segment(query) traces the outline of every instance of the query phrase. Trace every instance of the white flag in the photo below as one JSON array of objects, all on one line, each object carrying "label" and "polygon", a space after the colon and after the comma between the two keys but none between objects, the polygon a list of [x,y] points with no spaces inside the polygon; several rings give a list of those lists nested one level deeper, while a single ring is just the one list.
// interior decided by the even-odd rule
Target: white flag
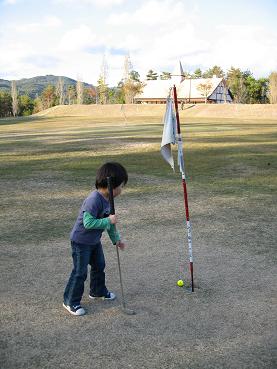
[{"label": "white flag", "polygon": [[161,153],[164,159],[169,163],[173,170],[174,170],[174,160],[172,154],[171,148],[171,144],[175,144],[176,142],[176,127],[177,129],[176,119],[173,108],[173,99],[169,97],[167,99],[165,116],[164,117],[164,124],[163,135],[161,145]]}]

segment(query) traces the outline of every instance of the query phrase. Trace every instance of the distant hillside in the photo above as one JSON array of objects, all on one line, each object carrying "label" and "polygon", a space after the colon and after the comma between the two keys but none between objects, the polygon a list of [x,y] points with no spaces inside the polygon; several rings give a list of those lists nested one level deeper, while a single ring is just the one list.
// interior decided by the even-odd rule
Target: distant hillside
[{"label": "distant hillside", "polygon": [[[29,95],[31,98],[35,98],[42,93],[43,90],[49,85],[56,86],[59,78],[59,76],[49,75],[44,76],[39,76],[31,78],[27,78],[18,80],[16,80],[16,84],[19,95]],[[11,81],[8,80],[0,79],[0,90],[8,92],[12,91],[11,90]],[[73,79],[66,77],[62,76],[64,82],[64,86],[65,90],[69,85],[76,85],[77,81]],[[93,87],[93,86],[84,82],[84,87]]]}]

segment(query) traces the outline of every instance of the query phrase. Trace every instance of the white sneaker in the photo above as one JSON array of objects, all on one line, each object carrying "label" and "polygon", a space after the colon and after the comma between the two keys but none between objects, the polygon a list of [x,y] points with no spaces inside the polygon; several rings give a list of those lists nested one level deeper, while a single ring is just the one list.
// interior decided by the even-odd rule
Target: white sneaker
[{"label": "white sneaker", "polygon": [[95,300],[95,299],[110,300],[110,301],[116,299],[116,295],[112,292],[108,292],[105,296],[97,296],[89,295],[89,298]]},{"label": "white sneaker", "polygon": [[84,308],[80,305],[71,306],[69,305],[65,305],[65,303],[63,303],[63,307],[70,313],[75,316],[81,316],[86,314],[86,312]]}]

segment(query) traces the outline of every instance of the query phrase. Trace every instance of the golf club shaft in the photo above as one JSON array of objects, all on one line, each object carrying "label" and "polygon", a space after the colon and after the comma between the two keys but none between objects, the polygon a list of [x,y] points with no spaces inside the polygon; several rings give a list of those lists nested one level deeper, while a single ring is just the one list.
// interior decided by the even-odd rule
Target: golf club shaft
[{"label": "golf club shaft", "polygon": [[[109,193],[110,210],[110,214],[114,215],[115,213],[114,198],[113,193],[113,189],[111,177],[107,177],[107,181]],[[120,283],[122,299],[122,305],[125,310],[126,307],[124,295],[123,286],[121,269],[119,252],[118,248],[116,245],[117,257],[118,267],[119,273]],[[116,231],[116,228],[114,224],[115,229]]]},{"label": "golf club shaft", "polygon": [[116,245],[117,256],[118,266],[120,282],[121,289],[122,301],[122,305],[125,310],[126,307],[124,295],[123,286],[121,270],[120,259],[118,247]]}]

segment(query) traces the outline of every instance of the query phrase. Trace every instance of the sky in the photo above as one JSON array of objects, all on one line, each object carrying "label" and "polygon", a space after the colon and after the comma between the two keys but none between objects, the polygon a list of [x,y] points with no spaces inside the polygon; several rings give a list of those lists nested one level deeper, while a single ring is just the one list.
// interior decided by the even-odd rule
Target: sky
[{"label": "sky", "polygon": [[107,66],[107,81],[110,86],[115,86],[123,78],[125,56],[129,55],[134,70],[138,72],[143,81],[150,68],[158,73],[164,72],[179,73],[179,59],[182,63],[183,69],[191,73],[197,68],[205,70],[217,64],[227,71],[231,66],[251,71],[255,78],[268,77],[271,72],[277,70],[277,0],[119,0],[0,0],[0,78],[11,80],[50,74],[78,79],[88,83],[97,84],[105,58]]}]

